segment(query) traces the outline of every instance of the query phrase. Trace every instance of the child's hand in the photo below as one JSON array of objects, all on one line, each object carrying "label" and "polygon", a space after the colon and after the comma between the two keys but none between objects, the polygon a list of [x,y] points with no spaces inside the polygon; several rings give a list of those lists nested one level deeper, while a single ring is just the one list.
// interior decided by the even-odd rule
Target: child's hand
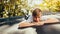
[{"label": "child's hand", "polygon": [[40,25],[44,25],[44,22],[36,22],[35,25],[40,26]]}]

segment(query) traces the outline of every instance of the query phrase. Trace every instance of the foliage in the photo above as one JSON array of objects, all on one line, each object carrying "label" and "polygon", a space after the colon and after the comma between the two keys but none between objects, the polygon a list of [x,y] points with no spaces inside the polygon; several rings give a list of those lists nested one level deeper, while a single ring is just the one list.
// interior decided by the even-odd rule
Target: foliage
[{"label": "foliage", "polygon": [[[29,9],[27,4],[27,1],[26,0],[1,0],[0,3],[4,6],[4,12],[2,12],[3,15],[0,15],[0,17],[4,18],[11,17],[11,16],[23,16],[24,15],[24,12],[21,11],[21,9],[25,8],[26,9],[28,10]],[[0,7],[1,7],[1,6]],[[1,10],[1,9],[0,9]],[[1,11],[0,12],[1,12]]]},{"label": "foliage", "polygon": [[59,12],[60,10],[60,0],[43,0],[43,3],[41,4],[40,5],[41,8],[44,9],[46,8],[50,10],[48,11]]},{"label": "foliage", "polygon": [[[28,10],[29,11],[31,9],[38,6],[39,8],[41,8],[42,10],[46,10],[46,9],[53,12],[60,12],[60,0],[43,0],[43,2],[41,4],[37,5],[34,4],[34,6],[31,5],[30,7],[28,3],[28,0],[0,0],[0,17],[4,18],[11,17],[11,16],[22,16],[25,15],[24,11],[21,10],[24,9],[27,11]],[[30,4],[33,3],[34,0],[31,0]],[[32,6],[32,7],[31,6]]]}]

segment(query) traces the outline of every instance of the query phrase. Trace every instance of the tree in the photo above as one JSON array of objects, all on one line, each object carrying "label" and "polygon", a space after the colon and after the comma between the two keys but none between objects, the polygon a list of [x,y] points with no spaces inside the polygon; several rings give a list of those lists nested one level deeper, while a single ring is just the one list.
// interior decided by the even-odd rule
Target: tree
[{"label": "tree", "polygon": [[3,4],[5,12],[4,10],[3,14],[3,18],[14,16],[23,16],[25,14],[20,10],[24,8],[26,8],[24,9],[29,10],[30,7],[28,5],[27,0],[1,0],[0,3]]},{"label": "tree", "polygon": [[44,8],[48,8],[49,10],[50,11],[55,12],[59,12],[60,10],[60,0],[43,0],[43,3],[39,5],[43,8],[44,6]]}]

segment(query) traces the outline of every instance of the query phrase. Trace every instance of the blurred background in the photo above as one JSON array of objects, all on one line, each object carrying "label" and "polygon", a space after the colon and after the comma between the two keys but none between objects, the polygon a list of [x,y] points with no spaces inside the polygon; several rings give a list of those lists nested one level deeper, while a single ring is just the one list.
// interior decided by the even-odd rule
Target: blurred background
[{"label": "blurred background", "polygon": [[29,14],[30,15],[33,9],[37,7],[39,8],[45,13],[49,12],[49,15],[52,11],[53,14],[58,12],[59,14],[60,10],[60,0],[0,0],[0,18],[6,18],[16,16],[23,16],[27,14]]},{"label": "blurred background", "polygon": [[[11,32],[14,34],[15,33],[15,34],[18,34],[20,32],[17,30],[18,27],[17,27],[18,25],[16,25],[20,23],[21,21],[27,20],[29,16],[32,14],[32,12],[35,8],[40,8],[42,11],[43,16],[46,16],[46,17],[53,17],[53,18],[58,18],[60,20],[60,0],[0,0],[0,34],[11,34]],[[59,31],[59,34],[60,34],[60,29],[58,28],[59,30],[56,31]],[[11,31],[16,31],[16,33]],[[57,26],[60,27],[60,25]],[[57,28],[57,27],[56,27]],[[49,29],[49,28],[48,29]],[[55,31],[55,30],[54,31]],[[48,31],[47,31],[48,32]],[[50,31],[49,31],[50,32]],[[17,32],[18,32],[18,33]],[[55,33],[55,32],[54,32]]]}]

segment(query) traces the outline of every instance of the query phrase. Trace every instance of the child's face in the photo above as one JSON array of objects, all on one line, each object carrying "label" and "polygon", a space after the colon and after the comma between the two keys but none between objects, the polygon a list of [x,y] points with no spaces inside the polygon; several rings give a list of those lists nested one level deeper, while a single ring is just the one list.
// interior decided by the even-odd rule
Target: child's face
[{"label": "child's face", "polygon": [[42,16],[42,12],[38,9],[35,10],[37,15],[34,17],[34,19],[36,22],[40,21],[40,17]]},{"label": "child's face", "polygon": [[34,20],[35,22],[39,22],[40,20],[40,18],[35,17]]},{"label": "child's face", "polygon": [[40,20],[41,14],[42,16],[41,12],[38,12],[36,17],[34,17],[34,21],[37,22],[41,21]]}]

